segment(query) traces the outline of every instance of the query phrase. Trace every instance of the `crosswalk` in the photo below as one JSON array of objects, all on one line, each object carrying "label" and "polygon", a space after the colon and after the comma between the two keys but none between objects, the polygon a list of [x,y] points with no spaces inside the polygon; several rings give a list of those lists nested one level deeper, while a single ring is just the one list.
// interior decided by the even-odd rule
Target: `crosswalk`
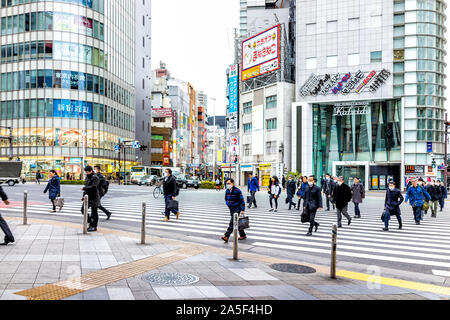
[{"label": "crosswalk", "polygon": [[[395,216],[390,223],[391,231],[387,233],[382,231],[383,224],[380,219],[381,212],[374,209],[363,213],[363,219],[353,219],[351,226],[347,225],[344,217],[344,228],[338,230],[338,255],[341,260],[363,261],[367,264],[376,264],[377,261],[386,265],[398,263],[425,269],[430,273],[441,274],[450,272],[450,215],[448,211],[440,212],[437,218],[432,219],[429,213],[422,225],[416,226],[409,206],[404,206],[402,211],[403,223],[403,230],[398,230]],[[179,220],[172,218],[170,222],[163,222],[164,201],[160,199],[155,200],[150,196],[137,195],[134,197],[105,199],[102,204],[114,213],[111,220],[117,223],[124,222],[140,224],[141,220],[141,201],[147,201],[147,225],[149,229],[207,238],[220,243],[220,238],[224,233],[228,225],[230,217],[226,206],[206,201],[180,201],[181,215]],[[251,228],[247,231],[248,237],[246,243],[256,247],[268,248],[321,256],[330,256],[331,227],[336,221],[336,212],[319,212],[316,219],[320,224],[318,232],[311,237],[305,237],[309,225],[300,223],[300,212],[281,209],[278,213],[271,213],[265,208],[247,210]],[[43,214],[81,218],[80,202],[67,203],[61,212],[51,214],[49,205],[34,205],[28,207],[28,216]],[[21,207],[2,208],[2,212],[23,212]],[[100,226],[108,226],[104,220],[100,211]]]}]

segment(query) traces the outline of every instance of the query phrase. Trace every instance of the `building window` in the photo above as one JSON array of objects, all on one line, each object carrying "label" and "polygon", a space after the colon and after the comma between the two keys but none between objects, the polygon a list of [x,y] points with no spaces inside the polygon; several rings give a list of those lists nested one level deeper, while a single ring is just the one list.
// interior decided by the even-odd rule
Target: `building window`
[{"label": "building window", "polygon": [[360,23],[360,19],[358,18],[352,18],[348,19],[348,29],[351,30],[359,30]]},{"label": "building window", "polygon": [[308,23],[310,24],[306,24],[306,35],[311,35],[316,34],[316,23]]},{"label": "building window", "polygon": [[394,24],[403,24],[405,22],[405,18],[404,14],[395,14],[394,17]]},{"label": "building window", "polygon": [[154,118],[154,122],[157,123],[164,123],[165,122],[165,118]]},{"label": "building window", "polygon": [[246,123],[248,124],[244,124],[244,133],[250,132],[252,129],[252,123]]},{"label": "building window", "polygon": [[266,129],[269,130],[273,130],[277,129],[277,118],[273,118],[275,119],[270,119],[266,120]]},{"label": "building window", "polygon": [[351,66],[355,66],[360,64],[360,54],[358,53],[354,54],[349,54],[348,57],[348,65]]},{"label": "building window", "polygon": [[243,104],[243,110],[244,114],[248,114],[252,113],[252,107],[253,103],[251,102],[247,102]]},{"label": "building window", "polygon": [[370,59],[371,63],[382,62],[382,51],[373,51],[372,53],[371,51],[371,54],[370,58],[372,59]]},{"label": "building window", "polygon": [[332,20],[334,21],[327,21],[327,33],[336,32],[337,32],[337,20]]},{"label": "building window", "polygon": [[277,96],[275,95],[273,96],[266,97],[266,107],[267,109],[276,108],[277,106]]},{"label": "building window", "polygon": [[402,50],[394,50],[394,61],[403,61],[404,59],[404,49],[400,49]]},{"label": "building window", "polygon": [[313,57],[311,58],[306,58],[306,68],[307,70],[316,69],[317,65],[317,58]]},{"label": "building window", "polygon": [[244,152],[244,156],[251,156],[252,154],[251,147],[252,146],[248,144],[243,146]]},{"label": "building window", "polygon": [[276,141],[270,141],[266,143],[266,154],[276,154],[277,152],[276,147],[277,149],[277,145]]},{"label": "building window", "polygon": [[330,68],[337,67],[337,56],[327,56],[327,67]]},{"label": "building window", "polygon": [[382,15],[375,15],[370,17],[370,27],[375,28],[380,28],[382,24]]}]

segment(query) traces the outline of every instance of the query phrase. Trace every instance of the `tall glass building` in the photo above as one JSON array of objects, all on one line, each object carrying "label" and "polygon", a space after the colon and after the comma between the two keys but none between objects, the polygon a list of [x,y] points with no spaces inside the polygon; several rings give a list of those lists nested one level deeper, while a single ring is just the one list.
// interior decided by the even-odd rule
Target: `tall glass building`
[{"label": "tall glass building", "polygon": [[[303,17],[296,23],[297,55],[296,71],[297,91],[293,111],[293,169],[320,177],[327,173],[345,176],[346,183],[351,183],[354,177],[359,177],[368,189],[384,190],[391,178],[402,188],[412,177],[422,177],[432,179],[442,179],[444,156],[445,81],[446,3],[440,0],[373,0],[368,7],[364,1],[344,0],[337,2],[321,0],[297,0],[297,17]],[[436,159],[436,167],[431,166]]]},{"label": "tall glass building", "polygon": [[[13,128],[13,154],[24,162],[24,170],[30,175],[39,169],[45,171],[55,169],[65,176],[73,172],[77,178],[84,164],[102,164],[109,173],[118,170],[117,154],[113,150],[119,139],[134,140],[135,132],[135,2],[131,0],[55,0],[51,1],[25,0],[2,0],[0,12],[1,20],[1,45],[0,126]],[[0,158],[8,158],[8,141],[0,141]],[[131,165],[136,156],[127,153],[127,166]],[[6,129],[1,129],[0,135],[6,135]]]}]

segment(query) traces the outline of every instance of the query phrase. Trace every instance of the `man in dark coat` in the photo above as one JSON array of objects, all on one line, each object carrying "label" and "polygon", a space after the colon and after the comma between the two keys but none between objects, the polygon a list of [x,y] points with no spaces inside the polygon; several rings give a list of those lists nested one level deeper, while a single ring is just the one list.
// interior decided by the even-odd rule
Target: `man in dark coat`
[{"label": "man in dark coat", "polygon": [[[56,212],[56,206],[55,202],[56,198],[60,197],[61,192],[60,189],[60,179],[55,170],[51,170],[49,173],[49,181],[44,191],[44,194],[48,192],[49,192],[49,198],[51,201],[53,209],[49,212],[54,213]],[[63,208],[60,208],[60,212],[61,210]]]},{"label": "man in dark coat", "polygon": [[[93,232],[97,231],[98,221],[98,208],[100,205],[99,185],[100,181],[98,177],[94,173],[92,166],[87,166],[84,170],[86,174],[86,178],[85,185],[81,190],[83,190],[83,199],[86,194],[88,197],[88,208],[91,208],[91,214],[88,218],[89,226],[88,231]],[[82,213],[84,208],[84,203],[82,207]]]},{"label": "man in dark coat", "polygon": [[[231,215],[229,226],[225,234],[221,239],[227,243],[234,229],[234,214],[239,213],[243,215],[245,214],[245,201],[242,194],[241,190],[235,186],[233,179],[227,179],[226,184],[225,201],[230,211],[230,217]],[[239,238],[240,241],[247,239],[247,236],[244,230],[239,230],[240,237]]]},{"label": "man in dark coat", "polygon": [[[175,198],[178,194],[178,189],[176,181],[176,179],[172,174],[172,170],[168,168],[169,169],[165,169],[165,176],[163,182],[163,190],[165,201],[165,216],[164,221],[167,222],[170,220],[170,216],[171,210],[169,210],[169,204],[170,200],[175,200]],[[176,216],[177,221],[179,218],[180,213],[179,211],[177,212],[173,212]]]},{"label": "man in dark coat", "polygon": [[357,178],[354,178],[354,183],[351,187],[352,197],[352,201],[354,204],[355,211],[355,215],[354,218],[361,218],[361,215],[359,206],[363,201],[365,197],[365,189],[364,185],[361,184],[359,178],[355,177]]},{"label": "man in dark coat", "polygon": [[400,205],[403,203],[404,199],[400,190],[396,188],[396,184],[393,180],[389,183],[389,187],[386,193],[385,202],[385,217],[384,219],[385,227],[382,231],[389,231],[389,222],[392,215],[396,215],[399,225],[399,229],[402,229],[402,221],[401,216]]},{"label": "man in dark coat", "polygon": [[[11,231],[8,225],[1,215],[0,213],[0,227],[4,233],[5,234],[4,241],[4,242],[0,244],[0,245],[5,246],[9,244],[9,243],[13,243],[16,241],[15,240]],[[11,204],[10,203],[6,194],[3,190],[3,189],[0,185],[0,196],[3,202],[7,205]]]},{"label": "man in dark coat", "polygon": [[429,185],[430,186],[427,186],[426,190],[429,194],[431,198],[430,202],[430,206],[432,213],[432,218],[436,218],[437,210],[438,210],[439,202],[442,196],[442,191],[439,185],[436,185],[436,184],[435,180],[432,180]]},{"label": "man in dark coat", "polygon": [[287,190],[287,199],[289,203],[289,207],[288,210],[291,210],[293,205],[295,210],[296,205],[293,201],[293,198],[296,192],[296,184],[293,178],[293,176],[289,176],[286,188]]},{"label": "man in dark coat", "polygon": [[445,204],[445,199],[447,199],[448,195],[447,189],[446,188],[444,184],[439,180],[438,179],[438,184],[440,188],[441,192],[441,197],[439,201],[440,209],[441,213],[442,212]]},{"label": "man in dark coat", "polygon": [[[96,165],[94,168],[95,173],[99,179],[99,192],[100,200],[105,196],[107,192],[109,187],[109,183],[101,172],[101,168],[100,165]],[[109,220],[111,216],[111,212],[104,207],[100,201],[99,209],[105,213],[107,217],[106,221],[107,220]]]},{"label": "man in dark coat", "polygon": [[316,185],[317,179],[313,176],[308,177],[308,188],[306,188],[304,201],[303,203],[304,207],[304,211],[307,215],[307,219],[310,223],[309,231],[305,236],[312,236],[312,231],[315,226],[315,233],[320,225],[320,224],[315,221],[316,211],[323,208],[322,201],[321,188]]},{"label": "man in dark coat", "polygon": [[331,178],[330,174],[326,174],[324,183],[322,186],[322,190],[325,195],[326,199],[327,210],[325,211],[330,211],[330,202],[332,202],[333,207],[333,211],[335,209],[335,205],[333,201],[332,196],[335,186],[336,186],[334,182]]},{"label": "man in dark coat", "polygon": [[352,219],[348,213],[348,204],[352,199],[352,193],[350,187],[344,183],[343,177],[337,177],[337,184],[334,189],[332,196],[335,201],[337,216],[338,228],[342,228],[342,214],[348,219],[348,225],[352,224],[351,223]]}]

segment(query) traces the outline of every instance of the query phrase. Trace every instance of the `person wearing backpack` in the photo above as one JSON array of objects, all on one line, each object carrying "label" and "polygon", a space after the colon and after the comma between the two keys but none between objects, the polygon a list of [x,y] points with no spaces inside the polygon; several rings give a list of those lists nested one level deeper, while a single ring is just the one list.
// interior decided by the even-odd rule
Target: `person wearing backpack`
[{"label": "person wearing backpack", "polygon": [[180,215],[180,211],[174,212],[173,210],[169,209],[169,204],[170,200],[175,200],[175,197],[179,195],[179,190],[176,182],[176,178],[172,175],[172,170],[168,168],[165,171],[163,181],[163,190],[165,201],[165,216],[164,221],[167,222],[170,220],[170,215],[171,211],[176,215],[176,219],[178,220]]},{"label": "person wearing backpack", "polygon": [[429,201],[431,198],[427,191],[423,187],[418,185],[418,182],[415,178],[412,182],[412,185],[407,191],[405,199],[405,203],[409,202],[413,209],[414,217],[416,225],[420,225],[420,221],[423,220],[422,211],[423,206],[425,201]]},{"label": "person wearing backpack", "polygon": [[94,172],[97,176],[99,179],[99,188],[100,204],[98,208],[98,209],[102,211],[106,214],[107,218],[106,220],[110,220],[112,213],[104,207],[101,203],[101,199],[107,194],[109,187],[109,183],[101,172],[101,168],[99,164],[94,167]]}]

